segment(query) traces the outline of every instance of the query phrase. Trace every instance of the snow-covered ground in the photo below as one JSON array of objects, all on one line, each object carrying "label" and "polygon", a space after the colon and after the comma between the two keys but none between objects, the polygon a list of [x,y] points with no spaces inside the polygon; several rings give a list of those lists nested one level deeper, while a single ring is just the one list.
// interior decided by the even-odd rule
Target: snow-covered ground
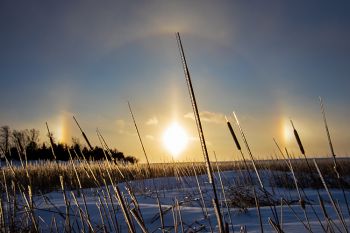
[{"label": "snow-covered ground", "polygon": [[[205,219],[203,214],[205,210],[202,205],[195,177],[185,177],[179,178],[171,177],[154,179],[154,183],[150,180],[131,181],[131,184],[140,206],[142,216],[145,222],[148,232],[161,232],[158,208],[154,184],[159,191],[158,193],[164,214],[164,225],[169,231],[174,232],[174,214],[178,220],[179,225],[177,231],[182,232],[182,226],[185,232],[210,232],[210,224],[214,232],[218,232],[215,214],[211,202],[212,195],[211,186],[207,182],[207,177],[203,175],[198,177],[201,185],[209,218]],[[62,191],[57,191],[42,195],[37,195],[34,199],[35,213],[39,220],[41,232],[49,232],[53,227],[52,221],[54,215],[60,232],[64,231],[66,207]],[[297,201],[289,205],[276,205],[277,216],[284,232],[308,232],[300,220],[307,224],[303,210],[298,203],[299,197],[295,189],[291,190],[280,188],[271,189],[267,187],[268,191],[273,194],[274,200],[279,201],[283,198],[289,201]],[[91,218],[91,223],[96,231],[104,232],[114,232],[112,220],[113,216],[112,205],[107,196],[106,187],[82,190],[85,196],[89,214]],[[260,232],[259,218],[255,206],[242,211],[237,208],[230,208],[234,232],[239,232],[241,227],[245,227],[248,232]],[[328,226],[321,208],[316,190],[308,189],[304,192],[313,205],[313,209],[306,204],[306,211],[311,227],[312,232],[324,232],[315,214],[315,212],[325,228]],[[345,232],[331,203],[326,191],[323,189],[318,191],[324,200],[327,213],[331,219],[334,232]],[[81,231],[82,227],[78,210],[72,197],[71,191],[66,191],[70,206],[70,222],[76,232]],[[226,196],[229,196],[229,187],[238,188],[232,185],[239,175],[234,171],[227,171],[222,173]],[[264,232],[275,232],[269,223],[268,217],[274,220],[271,207],[261,207],[261,213],[263,224]],[[340,190],[331,190],[332,195],[339,205],[346,220],[346,224],[350,227],[349,215],[347,211],[344,199]],[[111,186],[109,186],[112,193],[114,206],[117,210],[116,218],[121,232],[127,232],[127,226]],[[225,221],[230,223],[217,173],[215,174],[219,197],[222,204],[221,209]],[[125,198],[130,201],[124,183],[118,185]],[[83,197],[78,195],[77,190],[71,190],[78,196],[77,200],[83,210]],[[180,203],[179,212],[175,205],[175,199]],[[141,232],[140,228],[135,224],[137,232]],[[101,219],[100,210],[104,219]],[[100,226],[105,225],[105,230]],[[230,232],[232,232],[232,226],[230,226]]]}]

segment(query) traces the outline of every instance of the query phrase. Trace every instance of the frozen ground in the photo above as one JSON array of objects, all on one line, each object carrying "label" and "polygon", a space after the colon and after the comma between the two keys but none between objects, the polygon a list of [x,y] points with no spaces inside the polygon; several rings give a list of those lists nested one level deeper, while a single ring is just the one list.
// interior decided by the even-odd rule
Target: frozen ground
[{"label": "frozen ground", "polygon": [[[207,177],[203,175],[199,177],[206,205],[208,209],[209,219],[204,219],[203,209],[195,177],[184,177],[179,179],[172,177],[155,179],[155,184],[159,191],[159,195],[164,214],[164,224],[169,231],[174,232],[174,213],[179,220],[177,232],[182,232],[182,226],[185,232],[210,232],[210,222],[214,232],[217,232],[215,215],[211,203],[211,196],[210,186],[207,182]],[[34,200],[36,211],[40,224],[40,228],[44,233],[54,229],[52,222],[54,216],[60,231],[64,233],[64,228],[66,208],[62,192],[59,191],[35,196]],[[131,181],[132,188],[135,192],[148,232],[161,232],[160,221],[157,217],[158,211],[155,189],[151,180]],[[96,231],[109,232],[113,231],[112,216],[106,213],[112,210],[111,202],[103,199],[106,193],[106,187],[101,188],[89,189],[82,190],[85,195],[89,214],[91,218],[91,223]],[[285,205],[275,207],[284,232],[308,232],[298,218],[306,223],[304,213],[299,204],[295,202],[289,207]],[[256,208],[252,207],[243,212],[236,208],[230,208],[234,231],[238,232],[243,225],[250,232],[260,232],[259,220]],[[332,227],[335,232],[344,231],[327,195],[323,188],[320,193],[325,202],[326,210],[333,222]],[[66,192],[70,205],[70,220],[75,232],[82,231],[82,227],[79,216],[79,212],[74,202],[70,191]],[[305,192],[318,216],[326,229],[327,225],[318,200],[317,191],[308,189]],[[282,197],[290,201],[299,199],[295,189],[289,190],[280,188],[272,190],[268,187],[269,192],[274,194],[274,199],[279,201]],[[341,190],[331,190],[333,197],[337,200],[346,220],[346,224],[350,226],[349,217]],[[275,232],[268,222],[269,217],[273,219],[273,215],[270,207],[261,207],[264,232]],[[308,204],[306,210],[313,232],[324,232],[312,209]],[[237,177],[237,172],[227,171],[222,173],[225,190],[228,197],[229,188]],[[116,217],[121,232],[128,232],[127,227],[117,201],[113,195],[114,206],[118,209]],[[218,192],[222,204],[221,208],[226,222],[230,223],[221,188]],[[129,200],[124,184],[119,184],[119,188],[123,193],[125,198]],[[180,212],[169,207],[174,206],[176,199],[180,204]],[[83,199],[81,195],[77,200],[83,209]],[[216,179],[217,188],[221,187],[218,179]],[[141,232],[140,228],[135,223],[137,232]],[[100,195],[102,205],[98,204]],[[101,227],[103,221],[106,228]],[[102,213],[103,218],[101,218],[99,207]],[[78,191],[72,190],[76,195]],[[110,190],[114,193],[110,185]],[[232,232],[232,226],[229,231]]]}]

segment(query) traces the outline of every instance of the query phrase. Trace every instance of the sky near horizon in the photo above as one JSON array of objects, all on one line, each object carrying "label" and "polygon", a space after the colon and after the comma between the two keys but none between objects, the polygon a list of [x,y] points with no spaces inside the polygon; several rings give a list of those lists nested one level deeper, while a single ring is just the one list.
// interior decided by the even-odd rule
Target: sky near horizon
[{"label": "sky near horizon", "polygon": [[330,155],[319,104],[318,97],[323,97],[336,155],[349,155],[350,129],[349,123],[350,111],[350,3],[344,1],[117,1],[0,1],[0,125],[8,125],[13,129],[35,128],[40,130],[42,140],[47,142],[45,124],[48,123],[57,141],[71,143],[71,137],[78,137],[83,140],[73,120],[74,115],[94,145],[98,145],[96,127],[100,130],[109,145],[144,161],[143,155],[129,111],[127,101],[131,103],[146,149],[152,162],[169,161],[170,157],[162,142],[162,136],[166,128],[175,121],[184,128],[189,136],[188,146],[177,159],[182,160],[203,160],[202,154],[174,32],[180,32],[193,83],[210,156],[215,151],[219,160],[230,160],[240,158],[225,123],[226,114],[233,124],[232,110],[236,112],[254,155],[260,159],[264,156],[278,154],[272,138],[276,139],[296,156],[300,156],[292,131],[289,119],[293,120],[303,142],[307,155]]}]

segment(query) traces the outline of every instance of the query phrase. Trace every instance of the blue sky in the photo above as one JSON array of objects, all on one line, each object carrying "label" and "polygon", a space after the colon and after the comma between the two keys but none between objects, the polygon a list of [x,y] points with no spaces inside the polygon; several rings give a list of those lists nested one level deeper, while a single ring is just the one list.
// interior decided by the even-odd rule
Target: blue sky
[{"label": "blue sky", "polygon": [[[350,68],[350,2],[310,1],[135,1],[1,1],[0,6],[0,125],[9,125],[12,129],[36,128],[41,131],[42,140],[45,140],[45,120],[50,124],[57,139],[70,143],[71,137],[81,137],[72,120],[72,114],[77,117],[93,142],[97,144],[95,129],[99,128],[112,146],[142,159],[142,151],[139,147],[126,102],[130,100],[146,144],[153,161],[166,160],[168,152],[164,150],[160,140],[163,130],[174,120],[178,121],[185,127],[192,140],[180,159],[202,159],[194,121],[187,115],[192,111],[180,60],[175,35],[178,30],[181,34],[200,109],[207,118],[203,123],[210,149],[217,152],[219,159],[230,159],[237,154],[223,120],[223,115],[230,115],[234,109],[238,115],[256,156],[275,153],[273,137],[292,150],[295,155],[299,154],[294,141],[289,139],[284,132],[290,130],[289,117],[293,119],[309,154],[325,155],[329,154],[318,103],[318,95],[324,98],[337,154],[348,155],[349,132]],[[151,119],[158,119],[151,124],[146,123]]]}]

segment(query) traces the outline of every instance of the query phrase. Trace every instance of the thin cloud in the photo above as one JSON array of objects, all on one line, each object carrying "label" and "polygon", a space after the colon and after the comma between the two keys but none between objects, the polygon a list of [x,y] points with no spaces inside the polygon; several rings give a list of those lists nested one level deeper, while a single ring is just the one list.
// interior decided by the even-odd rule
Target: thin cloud
[{"label": "thin cloud", "polygon": [[124,120],[120,119],[119,119],[115,121],[116,125],[117,125],[117,127],[121,129],[125,127],[126,124]]},{"label": "thin cloud", "polygon": [[152,135],[147,135],[145,136],[147,140],[148,139],[154,141],[155,139],[156,138]]},{"label": "thin cloud", "polygon": [[[226,122],[225,117],[225,115],[221,113],[210,112],[208,111],[204,111],[199,113],[200,117],[203,122],[215,123],[216,124],[221,124]],[[186,118],[188,118],[194,120],[195,120],[194,116],[195,115],[191,112],[188,113],[183,116]]]},{"label": "thin cloud", "polygon": [[158,125],[159,122],[157,118],[155,117],[150,118],[148,121],[147,119],[146,125]]},{"label": "thin cloud", "polygon": [[137,134],[135,133],[130,132],[126,130],[121,129],[117,131],[119,132],[118,133],[123,135],[132,136],[137,136]]},{"label": "thin cloud", "polygon": [[117,132],[122,135],[131,136],[135,136],[138,135],[134,132],[129,131],[128,128],[129,128],[128,125],[129,125],[125,120],[121,119],[117,119],[115,122],[116,126],[117,126],[118,130]]}]

